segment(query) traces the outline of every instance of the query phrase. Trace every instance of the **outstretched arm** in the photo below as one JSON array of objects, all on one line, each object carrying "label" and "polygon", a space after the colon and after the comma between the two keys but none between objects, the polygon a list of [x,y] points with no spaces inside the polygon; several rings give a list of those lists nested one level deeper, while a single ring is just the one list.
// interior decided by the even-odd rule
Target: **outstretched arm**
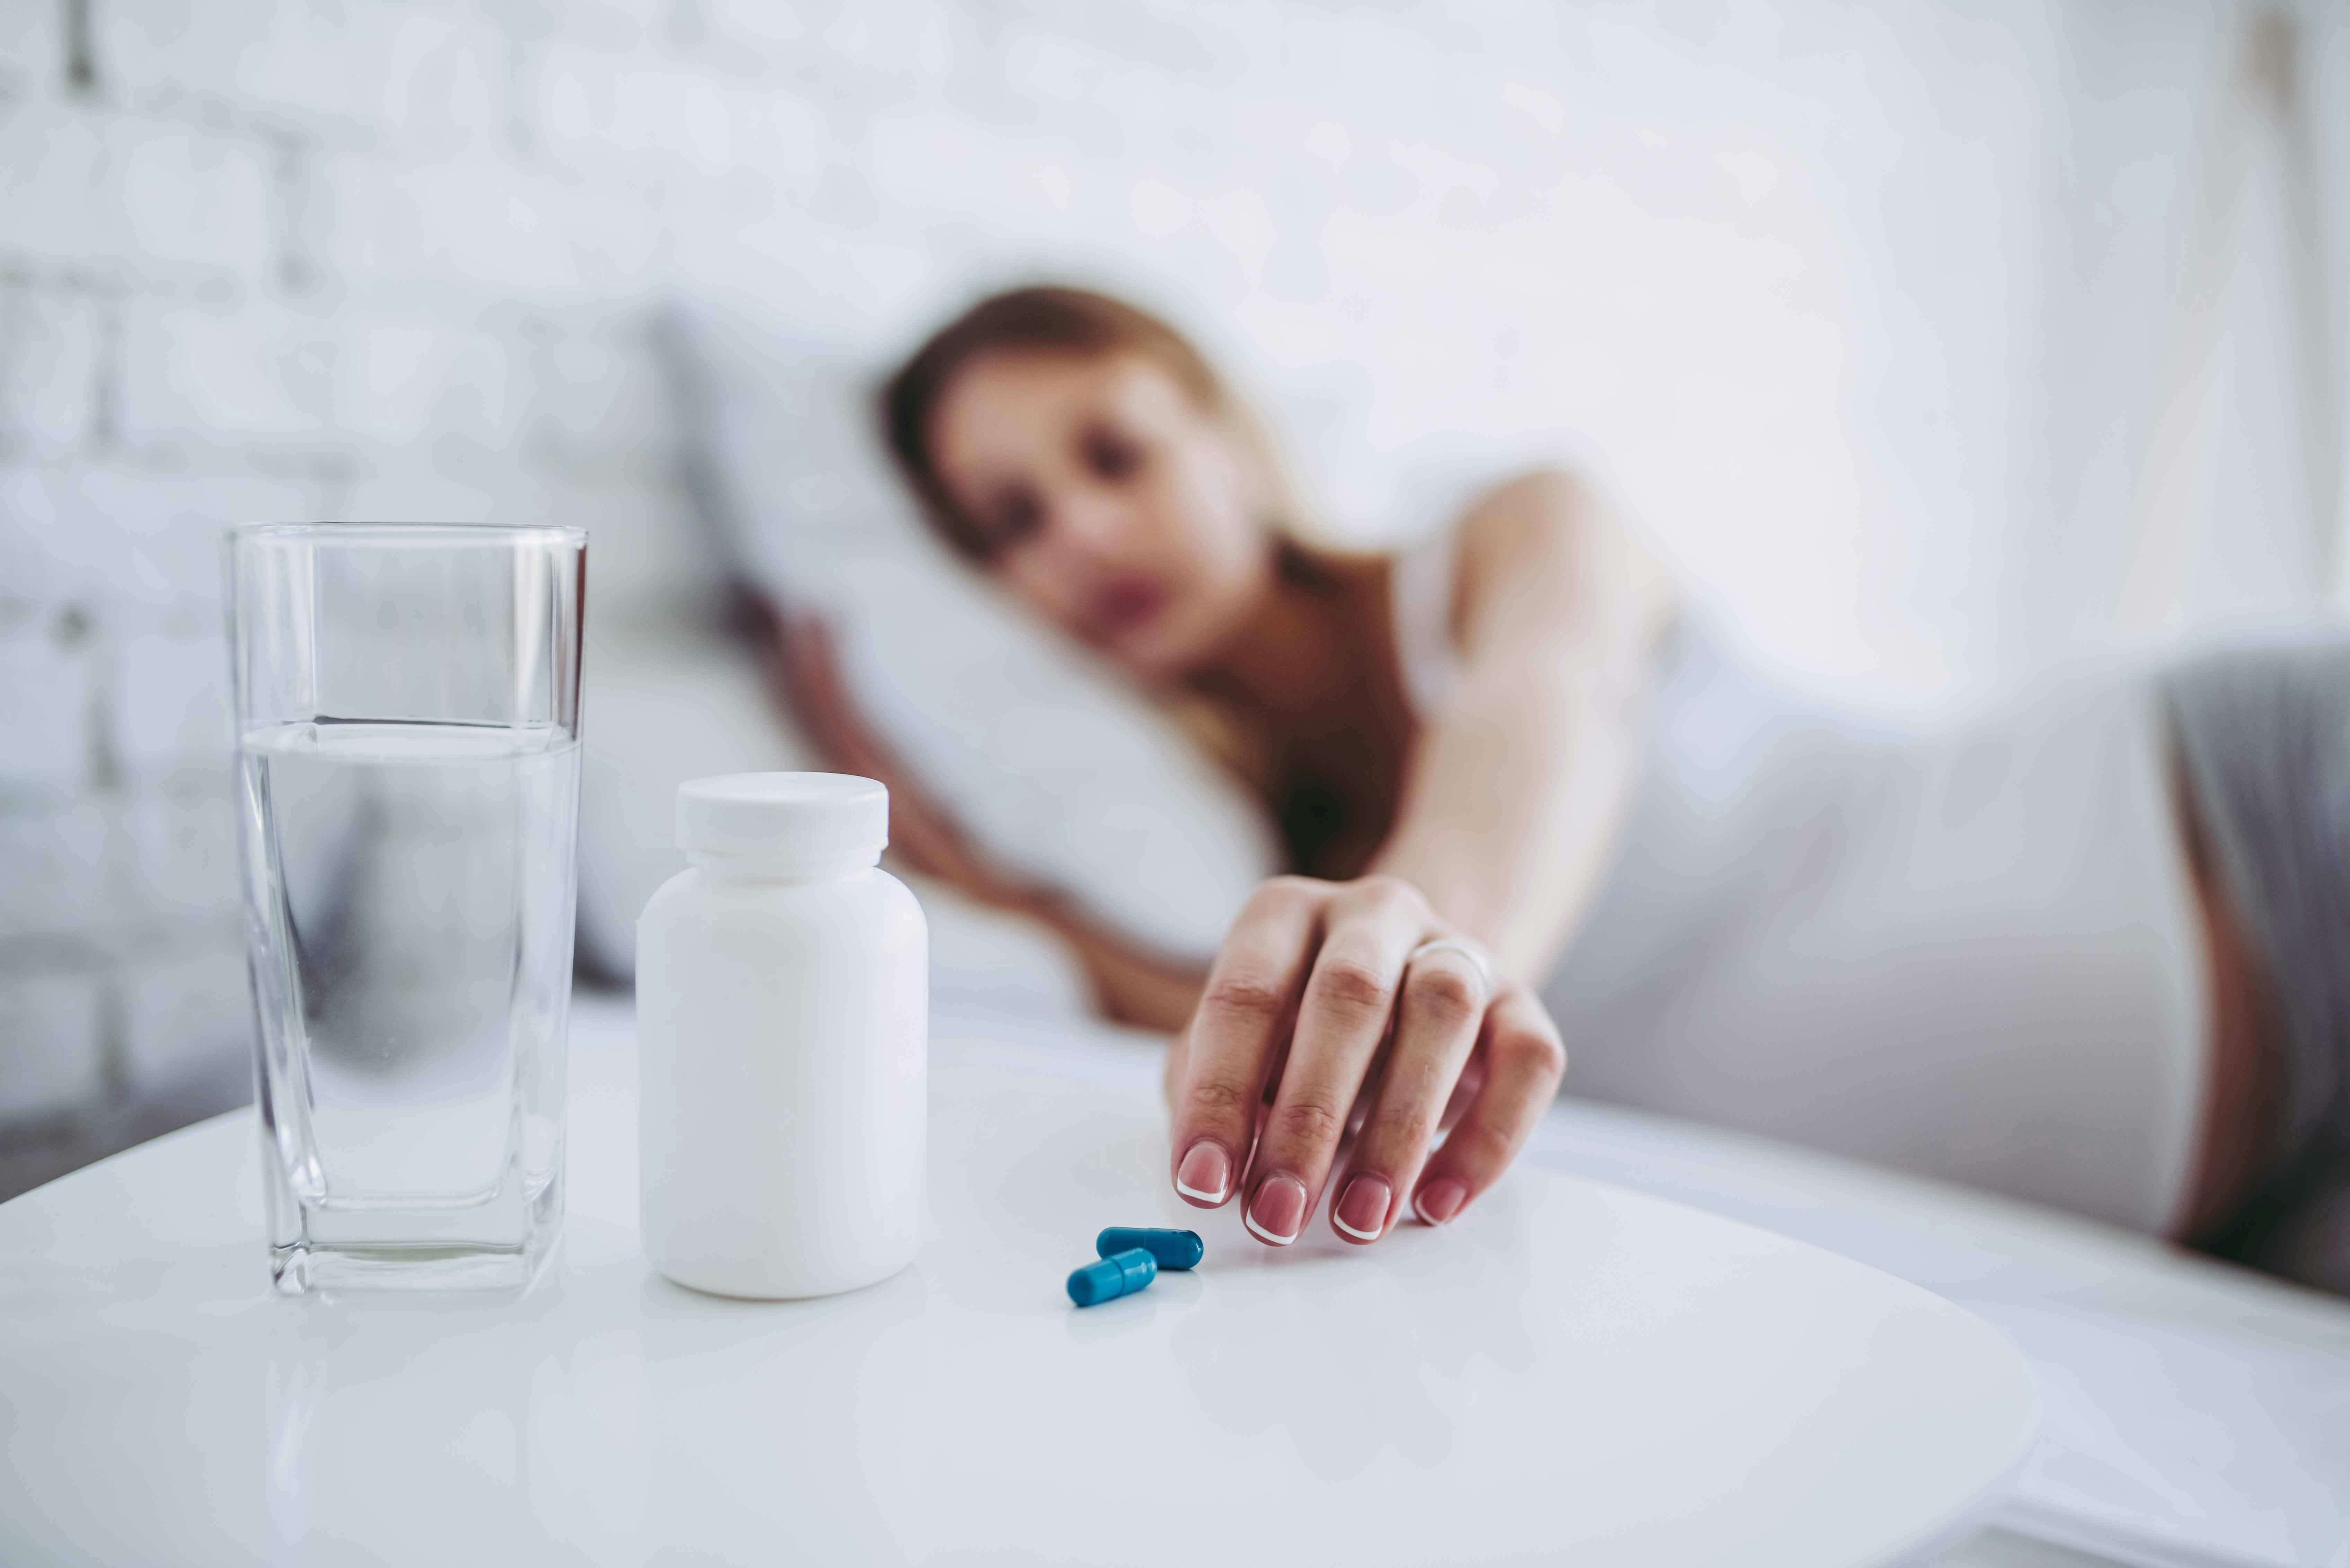
[{"label": "outstretched arm", "polygon": [[1452,617],[1461,675],[1450,701],[1424,728],[1409,770],[1398,825],[1371,867],[1418,888],[1440,917],[1486,945],[1503,975],[1532,983],[1547,971],[1596,890],[1628,801],[1636,767],[1638,716],[1655,648],[1674,604],[1668,573],[1656,554],[1570,478],[1538,472],[1490,491],[1461,520]]},{"label": "outstretched arm", "polygon": [[[1263,884],[1225,939],[1198,1010],[1170,1057],[1172,1180],[1179,1196],[1207,1208],[1240,1196],[1250,1231],[1276,1246],[1295,1240],[1328,1189],[1333,1230],[1357,1244],[1378,1241],[1409,1205],[1428,1223],[1447,1223],[1500,1177],[1528,1137],[1565,1072],[1565,1048],[1532,987],[1591,898],[1627,804],[1636,762],[1638,697],[1672,601],[1663,566],[1573,482],[1546,472],[1492,491],[1462,520],[1452,622],[1462,662],[1460,686],[1419,738],[1397,826],[1367,876],[1344,883],[1286,877]],[[1360,1125],[1338,1172],[1343,1139]]]}]

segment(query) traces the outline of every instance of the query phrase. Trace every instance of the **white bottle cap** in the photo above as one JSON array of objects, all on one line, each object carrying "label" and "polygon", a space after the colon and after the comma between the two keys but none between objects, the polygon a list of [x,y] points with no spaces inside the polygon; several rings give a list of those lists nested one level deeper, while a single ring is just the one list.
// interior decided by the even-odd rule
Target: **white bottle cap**
[{"label": "white bottle cap", "polygon": [[675,841],[683,850],[795,867],[834,863],[874,864],[888,841],[888,793],[882,783],[860,776],[825,773],[771,772],[720,775],[688,782],[679,788]]}]

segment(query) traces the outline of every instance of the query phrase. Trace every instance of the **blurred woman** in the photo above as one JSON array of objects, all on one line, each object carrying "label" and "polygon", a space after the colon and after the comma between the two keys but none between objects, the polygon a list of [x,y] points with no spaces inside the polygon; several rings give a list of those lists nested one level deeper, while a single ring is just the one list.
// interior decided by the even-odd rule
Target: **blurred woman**
[{"label": "blurred woman", "polygon": [[1552,471],[1503,477],[1419,546],[1394,556],[1315,546],[1262,430],[1197,348],[1160,319],[1101,294],[1040,286],[991,297],[937,332],[889,381],[880,410],[889,449],[940,536],[1018,603],[1118,667],[1243,780],[1276,825],[1291,869],[1256,890],[1204,975],[1126,943],[974,846],[872,733],[847,698],[819,624],[789,625],[779,657],[801,718],[838,764],[889,783],[898,851],[983,901],[1045,920],[1082,959],[1105,1012],[1177,1033],[1167,1064],[1174,1190],[1203,1208],[1235,1200],[1258,1240],[1292,1242],[1327,1194],[1334,1232],[1372,1245],[1406,1214],[1446,1224],[1503,1175],[1555,1093],[1572,1041],[1584,1089],[1987,1187],[2311,1272],[2312,1219],[2350,1143],[2350,660],[2338,648],[2242,655],[2067,692],[1962,732],[1904,740],[1805,707],[1752,676],[1680,600],[1659,557],[1575,478]]}]

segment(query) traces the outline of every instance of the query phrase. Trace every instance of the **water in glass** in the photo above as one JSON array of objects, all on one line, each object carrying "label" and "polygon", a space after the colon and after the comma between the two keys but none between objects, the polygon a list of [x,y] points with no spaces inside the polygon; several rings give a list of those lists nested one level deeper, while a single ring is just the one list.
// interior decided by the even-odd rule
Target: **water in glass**
[{"label": "water in glass", "polygon": [[288,528],[251,532],[237,542],[240,753],[249,961],[259,1026],[259,1093],[273,1278],[287,1293],[348,1286],[524,1286],[536,1275],[557,1235],[563,1205],[564,1060],[571,974],[578,757],[576,692],[578,588],[576,537],[500,536],[498,531]]}]

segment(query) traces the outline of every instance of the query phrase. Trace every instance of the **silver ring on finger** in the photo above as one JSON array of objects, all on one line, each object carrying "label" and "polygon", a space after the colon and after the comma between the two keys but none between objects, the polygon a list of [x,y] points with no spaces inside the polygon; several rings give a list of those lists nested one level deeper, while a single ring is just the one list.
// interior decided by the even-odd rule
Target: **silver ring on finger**
[{"label": "silver ring on finger", "polygon": [[1481,947],[1465,938],[1445,936],[1430,939],[1419,944],[1408,955],[1405,966],[1407,971],[1421,959],[1440,951],[1457,953],[1468,961],[1476,973],[1486,996],[1490,999],[1493,992],[1492,967],[1490,959]]}]

